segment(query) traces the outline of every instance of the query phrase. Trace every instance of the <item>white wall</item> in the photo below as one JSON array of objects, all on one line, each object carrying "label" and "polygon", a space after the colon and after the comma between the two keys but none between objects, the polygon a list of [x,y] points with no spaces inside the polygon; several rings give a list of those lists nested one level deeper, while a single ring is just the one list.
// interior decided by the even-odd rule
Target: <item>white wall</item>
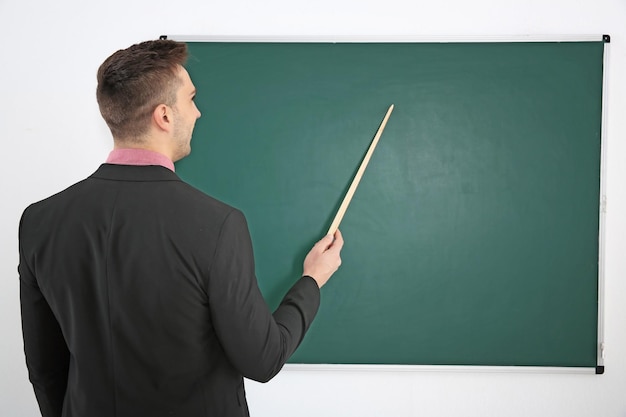
[{"label": "white wall", "polygon": [[100,62],[116,49],[163,34],[218,35],[381,35],[422,36],[610,34],[612,38],[609,69],[607,186],[608,202],[606,245],[606,375],[525,374],[426,372],[285,371],[268,384],[246,383],[253,416],[530,416],[626,416],[626,232],[626,145],[626,2],[622,0],[473,0],[432,1],[402,0],[266,0],[262,1],[160,0],[108,0],[96,4],[85,0],[29,1],[0,0],[0,126],[5,150],[0,156],[2,189],[0,247],[0,415],[14,417],[39,415],[24,366],[19,318],[17,263],[17,229],[19,216],[25,206],[87,176],[105,158],[111,145],[108,131],[100,119],[95,100],[95,73]]}]

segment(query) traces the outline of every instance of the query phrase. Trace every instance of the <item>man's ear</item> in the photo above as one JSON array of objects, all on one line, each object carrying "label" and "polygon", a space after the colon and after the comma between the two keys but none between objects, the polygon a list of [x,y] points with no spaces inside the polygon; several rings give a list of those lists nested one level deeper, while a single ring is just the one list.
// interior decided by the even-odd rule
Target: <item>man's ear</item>
[{"label": "man's ear", "polygon": [[159,104],[154,110],[152,116],[153,121],[156,126],[161,130],[166,132],[170,132],[173,127],[173,116],[172,109],[168,106],[164,104]]}]

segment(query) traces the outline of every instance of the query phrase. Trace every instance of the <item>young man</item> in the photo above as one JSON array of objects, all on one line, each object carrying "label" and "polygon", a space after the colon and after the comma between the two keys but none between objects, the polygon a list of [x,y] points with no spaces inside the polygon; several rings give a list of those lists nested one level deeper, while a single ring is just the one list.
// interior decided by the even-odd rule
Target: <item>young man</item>
[{"label": "young man", "polygon": [[242,377],[266,382],[276,375],[304,337],[319,307],[319,290],[339,267],[343,241],[340,232],[319,241],[305,258],[302,277],[296,281],[274,313],[269,312],[256,283],[251,241],[243,213],[188,186],[174,172],[174,162],[189,154],[193,127],[200,114],[194,103],[195,88],[184,66],[187,53],[185,44],[164,40],[136,44],[107,58],[98,71],[97,99],[103,117],[112,131],[115,146],[108,159],[93,175],[61,192],[26,209],[20,224],[20,265],[22,321],[27,367],[43,417],[248,416]]}]

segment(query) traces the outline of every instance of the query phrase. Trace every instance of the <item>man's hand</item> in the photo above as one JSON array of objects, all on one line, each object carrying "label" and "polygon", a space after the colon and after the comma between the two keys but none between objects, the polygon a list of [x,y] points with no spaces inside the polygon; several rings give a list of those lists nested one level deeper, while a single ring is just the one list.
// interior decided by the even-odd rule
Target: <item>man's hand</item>
[{"label": "man's hand", "polygon": [[325,284],[341,264],[340,252],[344,242],[340,231],[338,229],[334,235],[327,235],[315,244],[304,260],[303,271],[303,275],[312,277],[317,283],[320,288]]}]

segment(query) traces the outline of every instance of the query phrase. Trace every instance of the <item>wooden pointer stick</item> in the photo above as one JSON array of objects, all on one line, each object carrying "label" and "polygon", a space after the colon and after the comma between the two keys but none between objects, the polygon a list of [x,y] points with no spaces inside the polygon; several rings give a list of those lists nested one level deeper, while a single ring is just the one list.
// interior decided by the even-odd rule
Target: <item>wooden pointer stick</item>
[{"label": "wooden pointer stick", "polygon": [[389,108],[365,156],[362,161],[360,166],[351,184],[333,221],[328,231],[328,234],[334,234],[338,227],[356,190],[377,144],[393,109],[394,105],[392,104]]}]

